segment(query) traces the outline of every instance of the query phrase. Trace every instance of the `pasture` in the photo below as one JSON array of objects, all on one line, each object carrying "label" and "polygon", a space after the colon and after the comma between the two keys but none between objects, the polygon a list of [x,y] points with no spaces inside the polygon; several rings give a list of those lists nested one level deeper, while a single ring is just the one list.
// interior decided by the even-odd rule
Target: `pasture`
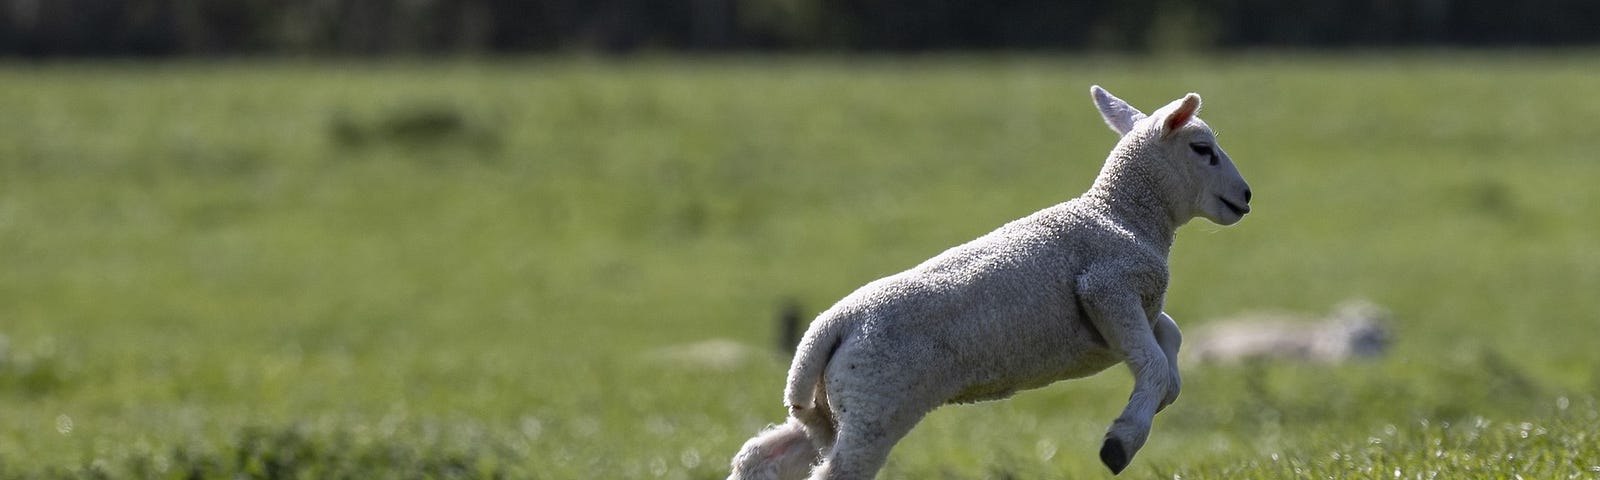
[{"label": "pasture", "polygon": [[[1147,111],[1192,90],[1206,98],[1202,113],[1254,189],[1253,214],[1230,229],[1195,220],[1178,232],[1167,309],[1185,329],[1248,310],[1281,309],[1318,313],[1349,297],[1366,297],[1394,311],[1394,346],[1385,358],[1333,367],[1268,361],[1234,366],[1183,365],[1184,389],[1123,478],[1600,478],[1600,362],[1594,335],[1600,325],[1600,133],[1599,59],[1587,51],[1562,54],[1398,54],[1363,57],[1260,54],[1195,60],[1082,57],[551,59],[368,63],[275,62],[0,64],[0,478],[723,478],[729,456],[756,430],[783,417],[780,396],[787,358],[774,347],[774,317],[791,300],[809,316],[855,288],[1086,189],[1114,141],[1087,97],[1096,82]],[[1094,453],[1132,385],[1120,366],[1097,376],[1023,393],[1008,401],[938,409],[896,448],[881,478],[1111,478]],[[741,347],[686,354],[683,347],[716,338]]]}]

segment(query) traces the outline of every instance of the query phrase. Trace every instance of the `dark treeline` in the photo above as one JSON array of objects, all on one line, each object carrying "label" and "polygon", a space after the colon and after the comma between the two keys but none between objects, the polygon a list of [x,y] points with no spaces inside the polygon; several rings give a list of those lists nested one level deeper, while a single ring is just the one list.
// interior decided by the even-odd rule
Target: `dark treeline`
[{"label": "dark treeline", "polygon": [[817,50],[884,51],[1022,49],[1136,51],[1264,47],[1317,47],[1563,45],[1600,43],[1600,0],[1207,0],[991,0],[187,0],[0,0],[0,56],[104,55],[186,55],[278,53],[349,54],[564,51],[629,52],[639,50]]}]

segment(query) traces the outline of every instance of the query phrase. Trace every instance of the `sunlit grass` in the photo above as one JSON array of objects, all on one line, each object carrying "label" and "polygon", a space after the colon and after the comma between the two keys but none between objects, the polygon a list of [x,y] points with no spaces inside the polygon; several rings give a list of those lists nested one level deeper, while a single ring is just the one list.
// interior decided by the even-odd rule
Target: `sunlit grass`
[{"label": "sunlit grass", "polygon": [[[1600,98],[1590,94],[1600,63],[1576,54],[1536,56],[1244,57],[1173,63],[1110,58],[542,60],[449,64],[13,64],[0,67],[0,334],[0,476],[352,476],[595,478],[722,478],[727,458],[748,435],[783,415],[778,400],[786,360],[771,347],[776,311],[790,299],[815,312],[854,288],[1084,189],[1113,140],[1086,98],[1094,82],[1147,109],[1192,90],[1205,96],[1204,115],[1255,190],[1255,214],[1226,230],[1198,221],[1179,232],[1167,308],[1184,326],[1259,307],[1319,312],[1348,297],[1365,296],[1395,311],[1395,346],[1387,358],[1341,367],[1269,364],[1186,368],[1185,389],[1128,471],[1135,476],[1242,478],[1385,476],[1592,478],[1600,456],[1594,395],[1600,384],[1591,338],[1600,308],[1600,219],[1596,218],[1599,138],[1582,119],[1600,115]],[[1105,477],[1094,448],[1130,387],[1117,369],[1089,379],[933,414],[894,451],[885,478]],[[663,360],[649,351],[713,338],[733,339],[755,351],[715,366]]]}]

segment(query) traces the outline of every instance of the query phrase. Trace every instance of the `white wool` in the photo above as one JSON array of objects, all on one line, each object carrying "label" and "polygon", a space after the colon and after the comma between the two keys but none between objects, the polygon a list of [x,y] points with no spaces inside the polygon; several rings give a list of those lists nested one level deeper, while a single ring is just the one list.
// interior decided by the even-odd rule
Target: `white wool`
[{"label": "white wool", "polygon": [[[1188,95],[1147,116],[1096,86],[1091,91],[1106,123],[1121,136],[1092,187],[1083,195],[1007,224],[986,235],[950,249],[906,271],[866,284],[819,315],[802,339],[790,369],[784,398],[792,420],[747,442],[735,460],[732,478],[799,478],[808,473],[750,461],[804,436],[817,446],[805,462],[813,479],[866,479],[874,476],[892,448],[926,413],[941,405],[1005,398],[1017,391],[1096,373],[1120,362],[1129,365],[1136,382],[1127,406],[1108,431],[1100,457],[1115,473],[1121,470],[1144,443],[1154,414],[1177,398],[1180,382],[1175,361],[1182,334],[1162,309],[1168,279],[1167,258],[1177,228],[1197,215],[1228,226],[1248,212],[1249,190],[1207,125],[1194,116],[1200,105],[1199,95]],[[796,464],[793,457],[779,456],[788,465]]]}]

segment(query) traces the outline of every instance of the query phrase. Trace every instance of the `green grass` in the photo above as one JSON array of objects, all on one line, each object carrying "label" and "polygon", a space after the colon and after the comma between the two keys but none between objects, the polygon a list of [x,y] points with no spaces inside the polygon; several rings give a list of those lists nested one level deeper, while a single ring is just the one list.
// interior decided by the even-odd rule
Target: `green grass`
[{"label": "green grass", "polygon": [[[1599,134],[1599,62],[1585,51],[1562,54],[1323,56],[1258,55],[1189,61],[1072,58],[646,59],[615,63],[570,59],[418,64],[225,63],[0,65],[0,336],[0,477],[229,478],[721,478],[737,445],[784,413],[778,398],[787,361],[776,351],[715,367],[650,355],[652,350],[719,337],[770,351],[774,314],[789,298],[816,312],[852,289],[1085,189],[1114,140],[1087,100],[1093,82],[1149,110],[1191,90],[1205,95],[1204,114],[1254,189],[1256,214],[1226,230],[1198,220],[1179,232],[1167,309],[1185,326],[1261,307],[1319,312],[1348,297],[1365,296],[1394,310],[1396,344],[1385,359],[1335,367],[1283,364],[1185,368],[1185,389],[1124,477],[1600,478],[1600,358],[1594,355],[1600,300]],[[938,410],[896,448],[882,478],[1109,478],[1094,452],[1131,385],[1122,368],[995,402]]]}]

